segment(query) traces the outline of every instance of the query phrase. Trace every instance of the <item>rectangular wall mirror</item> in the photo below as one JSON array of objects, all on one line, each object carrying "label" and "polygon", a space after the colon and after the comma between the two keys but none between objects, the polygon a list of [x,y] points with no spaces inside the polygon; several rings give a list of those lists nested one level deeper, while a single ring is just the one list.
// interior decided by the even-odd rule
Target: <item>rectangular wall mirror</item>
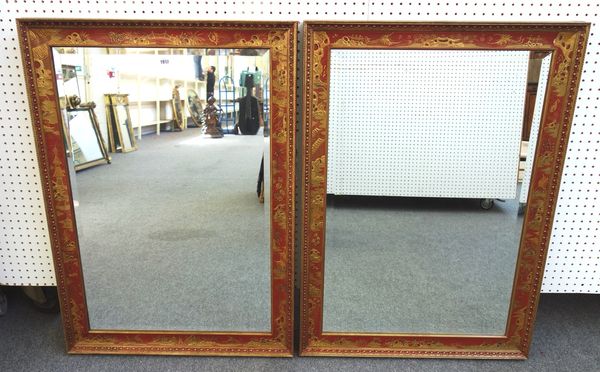
[{"label": "rectangular wall mirror", "polygon": [[[28,82],[49,221],[68,351],[72,353],[120,353],[291,356],[292,350],[293,296],[295,71],[296,23],[192,22],[18,20]],[[79,157],[69,158],[63,142],[56,89],[62,76],[52,72],[66,63],[81,72],[81,99],[98,102],[99,138],[108,140],[114,153],[111,164],[74,173],[69,168],[78,167]],[[232,111],[224,113],[215,99],[223,98],[218,88],[208,98],[206,72],[213,65],[215,77],[236,80],[250,68],[262,77],[257,83],[228,88],[246,92],[254,105],[248,114],[234,101],[228,102]],[[228,115],[243,120],[256,120],[258,131],[252,135],[225,133],[220,122]],[[77,140],[83,131],[71,131],[74,153],[85,143]],[[268,76],[273,76],[268,101],[263,101],[263,89]],[[257,117],[268,111],[271,116],[268,127]],[[102,153],[80,153],[88,161]],[[265,194],[256,193],[260,174]],[[169,130],[177,113],[177,131]],[[185,102],[193,103],[195,108],[183,110]],[[181,116],[188,112],[197,114],[193,119]],[[221,136],[210,135],[209,128]]]},{"label": "rectangular wall mirror", "polygon": [[100,133],[99,127],[93,107],[79,107],[74,109],[66,109],[66,118],[62,118],[67,122],[61,127],[68,132],[64,136],[68,135],[70,147],[65,148],[67,156],[71,155],[73,164],[75,170],[82,170],[96,165],[110,162],[106,147]]},{"label": "rectangular wall mirror", "polygon": [[304,179],[303,196],[301,351],[303,355],[523,358],[527,356],[557,192],[589,25],[579,24],[455,24],[341,23],[311,22],[305,25],[304,151],[303,156]]},{"label": "rectangular wall mirror", "polygon": [[[105,94],[104,98],[107,123],[107,130],[112,152],[128,152],[136,150],[137,148],[133,133],[133,129],[129,106],[129,101],[128,94]],[[92,84],[100,79],[97,75],[93,77],[90,73],[88,88],[91,94],[99,89],[102,90],[107,82],[100,81],[100,87],[96,88]],[[91,54],[93,55],[96,48],[84,48],[82,49],[76,49],[78,53],[84,56]],[[127,58],[127,54],[119,54],[122,64],[130,64],[135,60]],[[140,81],[135,88],[139,92],[150,87]],[[96,59],[85,59],[91,65],[98,64],[100,58],[96,57]],[[115,56],[107,58],[110,62]],[[119,60],[112,62],[118,64]],[[140,117],[139,120],[144,120]]]}]

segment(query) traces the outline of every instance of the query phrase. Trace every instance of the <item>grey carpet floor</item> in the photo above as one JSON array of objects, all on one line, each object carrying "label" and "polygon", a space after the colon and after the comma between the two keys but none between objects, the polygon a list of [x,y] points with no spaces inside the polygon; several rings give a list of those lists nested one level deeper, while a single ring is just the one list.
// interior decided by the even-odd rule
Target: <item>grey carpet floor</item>
[{"label": "grey carpet floor", "polygon": [[468,199],[363,197],[330,196],[327,211],[326,234],[324,310],[324,331],[345,332],[441,333],[448,334],[504,334],[514,275],[522,222],[522,217],[518,216],[518,200],[499,202],[490,210],[481,210],[479,200]]},{"label": "grey carpet floor", "polygon": [[270,255],[267,223],[264,204],[259,204],[256,193],[256,183],[265,141],[263,136],[227,136],[221,139],[204,138],[198,129],[190,129],[183,132],[144,136],[136,152],[112,154],[112,164],[99,166],[78,172],[76,178],[79,205],[76,209],[84,278],[91,328],[104,329],[239,331],[270,331]]},{"label": "grey carpet floor", "polygon": [[441,360],[345,358],[304,358],[296,357],[292,359],[201,357],[110,356],[66,355],[59,314],[40,313],[27,304],[23,296],[17,288],[5,288],[8,298],[8,314],[0,318],[0,371],[6,372],[69,371],[282,371],[366,371],[488,372],[530,371],[535,372],[596,372],[600,370],[600,295],[568,295],[542,294],[529,360],[523,361]]}]

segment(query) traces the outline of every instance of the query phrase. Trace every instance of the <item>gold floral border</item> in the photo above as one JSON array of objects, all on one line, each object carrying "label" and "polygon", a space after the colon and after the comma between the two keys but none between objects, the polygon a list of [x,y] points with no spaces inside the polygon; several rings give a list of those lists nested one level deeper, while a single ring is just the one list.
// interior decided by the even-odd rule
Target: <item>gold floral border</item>
[{"label": "gold floral border", "polygon": [[[297,22],[238,22],[216,21],[212,22],[125,20],[72,20],[18,19],[17,23],[27,85],[56,273],[67,349],[71,353],[211,355],[291,356],[293,348],[293,283],[295,174],[296,78]],[[226,332],[90,331],[89,325],[70,183],[59,121],[60,114],[53,71],[51,49],[55,46],[151,47],[222,48],[269,48],[271,55],[271,183],[271,256],[272,330],[264,333]]]},{"label": "gold floral border", "polygon": [[[304,57],[305,79],[303,91],[303,121],[305,125],[303,137],[302,209],[303,213],[301,240],[302,263],[300,355],[330,355],[353,356],[522,359],[527,357],[531,340],[531,332],[537,307],[541,282],[565,153],[589,30],[589,24],[443,23],[389,23],[307,22],[304,28]],[[329,86],[329,62],[330,50],[340,48],[488,50],[541,50],[554,52],[550,74],[549,89],[546,98],[524,224],[506,333],[502,336],[489,336],[322,333],[324,276],[327,145]]]}]

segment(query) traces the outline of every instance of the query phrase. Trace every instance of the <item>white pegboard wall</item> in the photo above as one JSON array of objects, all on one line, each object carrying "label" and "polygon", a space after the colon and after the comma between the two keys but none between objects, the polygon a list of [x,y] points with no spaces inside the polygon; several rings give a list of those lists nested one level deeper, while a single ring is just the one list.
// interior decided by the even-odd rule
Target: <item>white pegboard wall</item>
[{"label": "white pegboard wall", "polygon": [[[1,140],[0,159],[1,188],[0,201],[0,263],[23,247],[44,247],[47,256],[17,265],[22,269],[51,267],[48,242],[29,114],[14,18],[51,18],[192,19],[299,20],[360,20],[447,21],[518,21],[523,22],[584,21],[593,23],[590,37],[561,186],[542,291],[546,292],[587,293],[600,293],[600,239],[598,210],[600,210],[599,192],[600,172],[598,166],[600,143],[600,130],[598,122],[598,107],[600,103],[600,85],[597,80],[600,58],[600,38],[598,22],[600,11],[600,2],[593,0],[542,0],[490,1],[472,0],[452,1],[388,1],[316,1],[218,0],[214,1],[118,0],[48,0],[8,1],[0,2],[0,37],[2,41],[0,60],[0,136]],[[43,280],[27,279],[27,272],[12,274],[0,269],[0,284],[43,283],[54,280],[49,276]],[[30,202],[28,194],[36,196]],[[17,264],[22,260],[11,257]],[[26,212],[28,219],[22,218]]]},{"label": "white pegboard wall", "polygon": [[517,176],[529,55],[529,51],[462,51],[350,50],[344,49],[331,51],[328,147],[327,192],[331,194],[351,195],[500,199],[516,199]]},{"label": "white pegboard wall", "polygon": [[19,49],[13,22],[3,16],[0,25],[0,35],[3,47],[0,63],[0,144],[0,284],[17,285],[26,285],[32,283],[40,285],[54,285],[55,281],[44,207],[37,164],[33,134],[30,124],[28,105],[20,62]]}]

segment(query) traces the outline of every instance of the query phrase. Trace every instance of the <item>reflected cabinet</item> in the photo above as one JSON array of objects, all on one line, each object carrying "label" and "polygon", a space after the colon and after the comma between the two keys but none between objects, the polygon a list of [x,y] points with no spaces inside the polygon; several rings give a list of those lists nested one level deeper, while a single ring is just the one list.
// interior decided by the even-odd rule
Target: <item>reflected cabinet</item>
[{"label": "reflected cabinet", "polygon": [[[66,342],[69,353],[291,356],[293,343],[293,291],[296,87],[296,22],[229,22],[20,19],[18,25],[54,259]],[[217,75],[236,74],[249,67],[271,77],[268,101],[271,120],[253,135],[207,136],[202,124],[172,132],[145,133],[134,140],[132,127],[140,127],[145,117],[145,106],[130,107],[129,103],[174,94],[171,80],[191,81],[195,87],[205,83],[198,71],[200,56],[206,65],[220,66]],[[70,172],[74,158],[67,156],[57,90],[62,74],[53,73],[62,61],[84,61],[86,98],[100,103],[100,135],[109,138],[112,152],[111,165]],[[264,177],[264,195],[260,200],[256,193],[259,173]],[[137,88],[121,78],[133,71],[137,74]],[[159,87],[144,88],[144,82],[168,81]],[[179,123],[205,122],[198,111],[194,119]],[[91,154],[83,161],[93,161],[101,155]]]},{"label": "reflected cabinet", "polygon": [[[550,232],[588,33],[588,24],[371,23],[308,22],[304,24],[304,54],[301,255],[301,316],[300,355],[317,355],[524,359],[528,354]],[[525,115],[527,85],[536,93],[530,115]],[[525,117],[530,135],[522,136]]]}]

